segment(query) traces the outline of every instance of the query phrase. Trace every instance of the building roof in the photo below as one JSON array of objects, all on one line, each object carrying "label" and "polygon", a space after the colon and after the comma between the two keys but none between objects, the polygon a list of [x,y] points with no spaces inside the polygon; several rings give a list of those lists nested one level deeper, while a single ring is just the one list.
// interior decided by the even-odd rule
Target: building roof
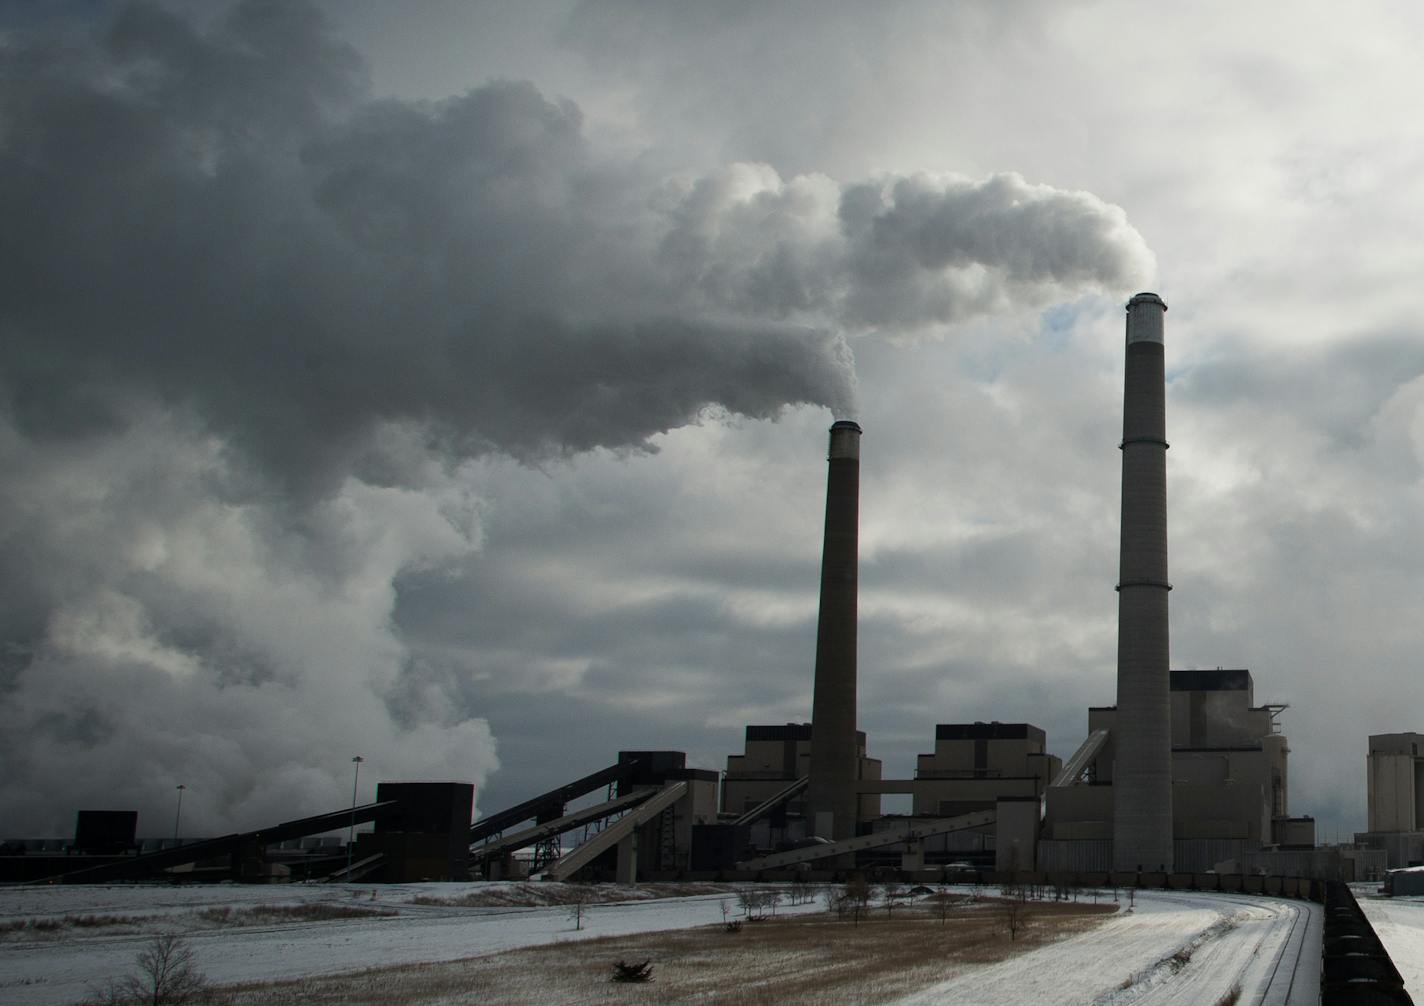
[{"label": "building roof", "polygon": [[1219,668],[1207,670],[1170,670],[1170,691],[1252,691],[1253,683],[1250,671],[1246,669],[1224,669]]},{"label": "building roof", "polygon": [[936,725],[935,740],[995,739],[993,740],[1018,739],[1035,739],[1041,742],[1046,738],[1043,729],[1027,723],[1002,723],[996,720],[988,723],[980,722]]},{"label": "building roof", "polygon": [[[771,725],[747,725],[745,737],[746,742],[761,741],[809,741],[812,737],[812,723],[788,723]],[[864,731],[856,731],[857,742],[864,745],[867,739]]]}]

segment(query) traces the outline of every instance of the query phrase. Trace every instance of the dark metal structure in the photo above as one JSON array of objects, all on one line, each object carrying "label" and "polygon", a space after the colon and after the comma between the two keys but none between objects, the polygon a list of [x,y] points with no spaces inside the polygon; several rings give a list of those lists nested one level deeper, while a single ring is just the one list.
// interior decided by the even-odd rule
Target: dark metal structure
[{"label": "dark metal structure", "polygon": [[243,859],[257,858],[266,846],[288,840],[345,828],[351,825],[375,821],[399,811],[401,805],[395,801],[377,802],[283,823],[267,828],[210,839],[133,857],[123,857],[102,864],[61,873],[33,882],[42,883],[100,883],[114,880],[143,879],[174,867],[207,861],[226,856],[230,858],[234,875],[239,871]]}]

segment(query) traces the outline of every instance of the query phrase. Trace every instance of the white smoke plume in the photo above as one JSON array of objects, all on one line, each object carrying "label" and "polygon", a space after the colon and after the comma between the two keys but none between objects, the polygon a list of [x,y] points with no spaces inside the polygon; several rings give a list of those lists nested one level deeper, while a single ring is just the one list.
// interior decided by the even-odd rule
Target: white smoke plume
[{"label": "white smoke plume", "polygon": [[188,787],[183,816],[193,834],[246,827],[343,805],[353,754],[368,758],[371,776],[481,779],[498,765],[491,731],[450,682],[418,665],[391,622],[402,572],[449,567],[479,550],[481,499],[460,461],[494,451],[531,461],[599,448],[649,449],[649,437],[719,409],[765,419],[798,402],[853,413],[854,371],[847,335],[930,331],[1013,300],[1032,305],[1085,289],[1127,290],[1151,268],[1150,254],[1116,207],[1004,175],[980,182],[916,176],[844,186],[817,174],[783,179],[767,165],[734,165],[697,178],[669,180],[589,142],[577,107],[520,82],[496,81],[436,104],[371,98],[362,60],[306,5],[256,0],[203,29],[164,7],[135,3],[95,35],[7,37],[0,53],[0,460],[7,474],[0,492],[0,795],[6,834],[65,833],[78,806],[139,807],[142,832],[159,833],[177,783]]}]

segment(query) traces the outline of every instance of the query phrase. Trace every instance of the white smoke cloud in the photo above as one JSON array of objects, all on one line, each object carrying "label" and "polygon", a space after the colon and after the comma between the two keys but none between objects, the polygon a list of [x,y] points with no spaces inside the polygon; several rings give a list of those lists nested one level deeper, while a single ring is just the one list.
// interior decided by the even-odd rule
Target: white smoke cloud
[{"label": "white smoke cloud", "polygon": [[1035,308],[1093,291],[1115,294],[1149,282],[1156,271],[1153,255],[1121,210],[1088,193],[1060,191],[1010,173],[975,181],[955,176],[890,177],[843,186],[823,175],[801,175],[785,181],[767,164],[735,164],[716,173],[670,186],[667,213],[674,224],[662,241],[665,267],[709,308],[807,320],[828,320],[839,329],[888,331],[901,336],[921,330],[935,331],[967,318],[1012,308]]},{"label": "white smoke cloud", "polygon": [[281,820],[300,811],[339,808],[349,785],[350,756],[360,753],[370,761],[371,778],[481,778],[497,765],[489,729],[430,683],[416,685],[403,674],[410,659],[391,625],[396,574],[459,559],[479,547],[478,503],[457,478],[433,479],[418,490],[373,486],[354,479],[299,515],[300,527],[282,502],[225,499],[213,490],[232,476],[219,444],[160,414],[136,417],[125,432],[64,453],[25,444],[5,428],[7,478],[0,500],[10,533],[7,555],[33,559],[26,567],[9,566],[11,590],[22,580],[43,625],[12,657],[24,657],[11,674],[0,720],[0,746],[8,770],[0,788],[8,823],[64,832],[76,805],[138,807],[150,830],[179,782],[189,787],[183,813],[194,834]]},{"label": "white smoke cloud", "polygon": [[63,832],[76,806],[138,806],[151,834],[178,782],[189,786],[183,813],[196,832],[248,826],[341,805],[352,754],[366,756],[376,777],[483,778],[498,765],[489,728],[447,672],[421,664],[393,623],[402,575],[451,571],[480,549],[483,501],[464,460],[493,452],[535,462],[601,447],[647,451],[658,433],[699,421],[711,410],[772,419],[799,402],[854,413],[855,373],[847,335],[935,330],[1014,299],[1033,306],[1072,291],[1129,288],[1151,267],[1150,256],[1117,207],[1004,175],[977,182],[916,176],[845,185],[815,173],[784,179],[766,165],[740,164],[679,181],[589,141],[578,107],[521,82],[495,81],[439,103],[371,98],[362,60],[305,5],[249,0],[204,29],[161,7],[134,3],[92,36],[9,38],[0,49],[0,220],[0,460],[8,474],[0,493],[0,750],[8,830]]}]

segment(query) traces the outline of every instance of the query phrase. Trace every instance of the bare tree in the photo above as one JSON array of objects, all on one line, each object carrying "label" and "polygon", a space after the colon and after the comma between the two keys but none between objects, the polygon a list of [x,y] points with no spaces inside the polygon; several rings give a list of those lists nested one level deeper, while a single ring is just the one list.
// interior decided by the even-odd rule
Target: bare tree
[{"label": "bare tree", "polygon": [[585,886],[577,885],[568,888],[568,917],[575,922],[575,930],[582,930],[582,922],[593,904],[595,897],[593,889]]},{"label": "bare tree", "polygon": [[1012,897],[1004,900],[1003,919],[1005,928],[1009,934],[1012,941],[1016,940],[1018,933],[1026,928],[1029,920],[1029,911],[1027,901],[1022,897]]},{"label": "bare tree", "polygon": [[942,925],[946,923],[952,912],[953,903],[952,896],[946,891],[942,889],[932,898],[932,905],[934,913]]},{"label": "bare tree", "polygon": [[154,1006],[179,1006],[200,1001],[208,993],[210,986],[205,976],[198,970],[194,953],[187,941],[173,934],[162,934],[153,937],[135,957],[136,973],[112,982],[105,988],[91,995],[90,1001],[105,1006],[128,1006],[132,1004],[150,1004]]},{"label": "bare tree", "polygon": [[845,886],[843,894],[846,902],[846,906],[852,918],[853,923],[857,925],[862,915],[866,912],[871,897],[871,887],[863,875],[857,873],[851,877]]},{"label": "bare tree", "polygon": [[890,882],[883,885],[881,889],[881,895],[887,916],[890,917],[897,901],[905,896],[905,889],[900,883]]}]

